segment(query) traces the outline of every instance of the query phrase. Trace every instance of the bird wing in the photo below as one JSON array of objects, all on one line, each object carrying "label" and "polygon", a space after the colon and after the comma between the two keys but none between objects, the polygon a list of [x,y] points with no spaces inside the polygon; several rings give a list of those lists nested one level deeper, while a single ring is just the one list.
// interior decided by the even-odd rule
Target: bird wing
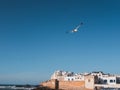
[{"label": "bird wing", "polygon": [[74,29],[76,29],[80,28],[83,24],[82,22]]},{"label": "bird wing", "polygon": [[74,30],[78,31],[78,29],[83,25],[82,21],[76,28],[72,30],[66,31],[66,33],[74,33]]}]

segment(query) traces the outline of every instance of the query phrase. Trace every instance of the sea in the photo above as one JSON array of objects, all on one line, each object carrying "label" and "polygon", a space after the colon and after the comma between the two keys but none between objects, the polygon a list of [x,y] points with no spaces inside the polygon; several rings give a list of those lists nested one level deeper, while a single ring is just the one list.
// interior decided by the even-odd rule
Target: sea
[{"label": "sea", "polygon": [[18,89],[6,88],[0,88],[0,90],[33,90],[33,87],[32,89],[28,88],[30,89]]},{"label": "sea", "polygon": [[[17,90],[17,89],[13,89],[3,88],[5,89],[1,88],[0,89],[1,90]],[[23,89],[18,89],[20,90],[25,90]]]},{"label": "sea", "polygon": [[0,90],[34,90],[32,89],[16,89],[4,88],[0,88]]},{"label": "sea", "polygon": [[[3,88],[5,89],[1,88],[0,90],[19,90],[17,89],[13,89]],[[18,89],[21,90],[26,90],[24,89]]]},{"label": "sea", "polygon": [[16,89],[4,88],[0,88],[0,90],[34,90],[32,89]]},{"label": "sea", "polygon": [[38,86],[34,85],[0,85],[0,90],[32,90],[36,88]]}]

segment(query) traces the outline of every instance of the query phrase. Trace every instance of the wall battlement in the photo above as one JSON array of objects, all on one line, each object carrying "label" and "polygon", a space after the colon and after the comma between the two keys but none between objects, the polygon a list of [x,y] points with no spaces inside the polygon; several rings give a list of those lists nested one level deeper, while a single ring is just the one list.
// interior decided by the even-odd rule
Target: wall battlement
[{"label": "wall battlement", "polygon": [[[54,80],[51,80],[44,82],[40,84],[40,85],[48,87],[52,89],[57,89],[60,88],[58,89],[69,90],[79,90],[80,88],[83,89],[85,85],[85,82],[83,81],[60,81]],[[58,85],[58,86],[57,87],[57,85]]]}]

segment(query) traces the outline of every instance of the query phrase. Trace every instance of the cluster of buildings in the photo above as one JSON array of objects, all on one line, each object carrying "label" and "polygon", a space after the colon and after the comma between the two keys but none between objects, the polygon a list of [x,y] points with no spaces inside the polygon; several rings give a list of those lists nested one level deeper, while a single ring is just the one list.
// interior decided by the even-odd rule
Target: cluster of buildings
[{"label": "cluster of buildings", "polygon": [[[57,84],[57,88],[63,89],[64,90],[64,89],[71,90],[80,90],[80,88],[87,90],[85,89],[90,89],[92,90],[100,88],[120,88],[120,77],[119,75],[109,74],[110,73],[106,74],[101,71],[88,73],[77,73],[65,71],[60,70],[56,70],[58,71],[55,71],[51,77],[51,79],[47,82],[41,84],[45,86],[48,86],[55,85],[55,88]],[[52,83],[55,82],[55,84]],[[69,86],[69,89],[68,88]]]},{"label": "cluster of buildings", "polygon": [[59,71],[55,71],[51,77],[51,79],[56,79],[60,81],[84,81],[86,76],[89,76],[87,75],[96,77],[95,85],[96,84],[109,84],[107,85],[116,84],[120,84],[120,75],[108,74],[110,73],[106,74],[101,71],[88,73],[77,73],[65,71],[57,70]]},{"label": "cluster of buildings", "polygon": [[82,74],[78,74],[80,73],[76,74],[73,72],[64,71],[58,70],[59,71],[55,71],[51,77],[51,79],[56,79],[60,81],[62,80],[63,81],[83,81],[84,79],[84,75],[86,75],[88,73],[84,74],[86,73]]}]

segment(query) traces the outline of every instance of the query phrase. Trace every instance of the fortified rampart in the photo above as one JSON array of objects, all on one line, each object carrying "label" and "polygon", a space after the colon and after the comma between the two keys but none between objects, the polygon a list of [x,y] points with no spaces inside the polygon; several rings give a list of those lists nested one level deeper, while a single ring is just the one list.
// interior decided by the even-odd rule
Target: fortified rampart
[{"label": "fortified rampart", "polygon": [[47,81],[40,84],[41,85],[45,87],[48,87],[52,89],[56,89],[69,90],[94,90],[94,77],[92,76],[86,76],[85,79],[85,81],[59,81],[56,79],[52,79]]},{"label": "fortified rampart", "polygon": [[84,88],[85,82],[83,81],[59,81],[59,89],[68,90],[78,90],[82,89],[83,90]]},{"label": "fortified rampart", "polygon": [[85,87],[85,82],[83,81],[60,81],[54,80],[51,80],[44,82],[40,84],[40,85],[48,87],[52,89],[56,89],[69,90],[81,90],[79,89],[83,90]]},{"label": "fortified rampart", "polygon": [[53,89],[58,89],[59,87],[58,86],[60,85],[57,85],[57,80],[55,79],[51,80],[50,80],[40,83],[40,86],[47,87]]}]

